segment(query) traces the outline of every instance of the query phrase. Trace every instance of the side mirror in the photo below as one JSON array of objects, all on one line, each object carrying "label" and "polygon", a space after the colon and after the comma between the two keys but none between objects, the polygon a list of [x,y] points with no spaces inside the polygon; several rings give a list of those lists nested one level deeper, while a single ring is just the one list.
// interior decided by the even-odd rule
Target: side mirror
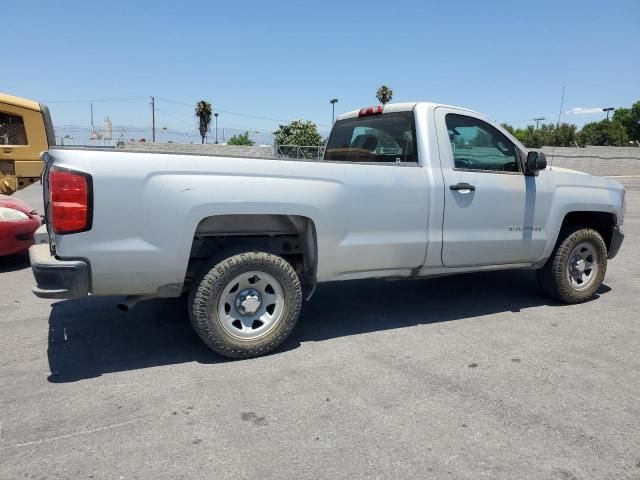
[{"label": "side mirror", "polygon": [[532,151],[528,153],[526,163],[527,173],[536,173],[541,170],[544,170],[547,166],[546,156],[543,152]]}]

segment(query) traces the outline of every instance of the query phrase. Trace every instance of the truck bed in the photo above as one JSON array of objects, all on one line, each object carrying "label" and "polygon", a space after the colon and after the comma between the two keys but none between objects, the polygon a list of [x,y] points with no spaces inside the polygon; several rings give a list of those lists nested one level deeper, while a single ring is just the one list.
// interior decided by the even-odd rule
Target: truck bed
[{"label": "truck bed", "polygon": [[123,147],[99,146],[55,146],[49,150],[68,150],[101,151],[125,153],[139,153],[162,154],[221,157],[257,158],[268,159],[286,159],[286,157],[278,156],[274,154],[273,147],[250,147],[219,145],[175,144],[148,143],[150,144],[127,144]]}]

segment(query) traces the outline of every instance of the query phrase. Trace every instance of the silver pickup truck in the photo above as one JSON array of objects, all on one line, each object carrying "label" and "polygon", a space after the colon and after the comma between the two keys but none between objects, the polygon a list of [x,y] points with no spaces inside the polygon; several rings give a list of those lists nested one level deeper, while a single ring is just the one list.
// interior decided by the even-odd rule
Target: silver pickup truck
[{"label": "silver pickup truck", "polygon": [[505,130],[481,114],[461,108],[422,102],[372,107],[340,115],[332,128],[323,161],[314,161],[55,148],[44,154],[46,166],[43,178],[48,243],[31,247],[30,256],[36,283],[35,294],[44,298],[66,298],[90,295],[125,295],[124,310],[143,298],[189,296],[189,316],[198,335],[214,351],[232,358],[256,357],[277,347],[290,333],[298,318],[303,298],[310,296],[318,283],[363,278],[415,278],[500,269],[536,269],[542,289],[560,302],[577,303],[592,297],[604,279],[607,261],[615,256],[623,240],[624,189],[618,182],[548,165],[544,154],[528,150]]}]

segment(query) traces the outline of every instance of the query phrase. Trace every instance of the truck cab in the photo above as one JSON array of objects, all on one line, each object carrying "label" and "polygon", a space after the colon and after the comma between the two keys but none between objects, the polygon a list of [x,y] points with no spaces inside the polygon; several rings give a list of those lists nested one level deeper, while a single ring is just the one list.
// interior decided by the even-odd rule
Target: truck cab
[{"label": "truck cab", "polygon": [[0,194],[9,195],[38,181],[43,169],[43,164],[39,155],[55,144],[54,130],[48,108],[40,103],[30,100],[0,93]]}]

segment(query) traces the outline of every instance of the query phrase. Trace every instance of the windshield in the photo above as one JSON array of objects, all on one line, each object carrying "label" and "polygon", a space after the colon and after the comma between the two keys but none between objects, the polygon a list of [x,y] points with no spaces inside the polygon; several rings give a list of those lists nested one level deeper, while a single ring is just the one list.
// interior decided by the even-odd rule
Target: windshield
[{"label": "windshield", "polygon": [[418,162],[414,118],[413,112],[397,112],[378,115],[344,119],[336,122],[331,132],[326,148],[324,159],[332,161],[361,162]]}]

